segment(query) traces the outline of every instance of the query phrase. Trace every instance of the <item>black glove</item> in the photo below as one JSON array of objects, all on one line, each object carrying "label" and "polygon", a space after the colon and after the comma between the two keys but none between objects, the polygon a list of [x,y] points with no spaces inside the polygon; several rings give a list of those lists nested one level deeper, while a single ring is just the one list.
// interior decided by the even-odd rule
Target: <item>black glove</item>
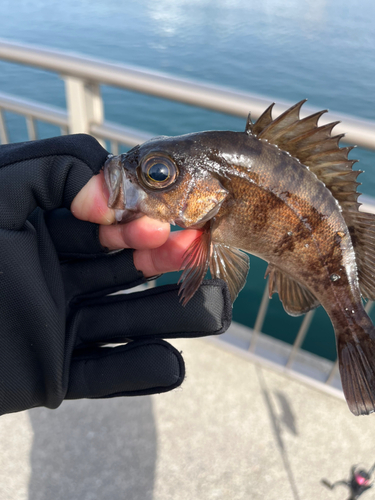
[{"label": "black glove", "polygon": [[[183,360],[179,352],[161,338],[191,337],[222,333],[228,328],[231,318],[231,301],[226,287],[221,280],[205,282],[185,308],[180,305],[176,286],[164,286],[136,293],[106,296],[112,292],[133,287],[146,281],[133,265],[132,250],[110,253],[99,244],[98,225],[75,219],[69,210],[72,200],[91,177],[99,172],[108,154],[93,137],[82,135],[74,135],[32,142],[0,146],[0,414],[18,411],[38,406],[56,408],[64,399],[93,398],[149,394],[171,390],[181,384],[185,373]],[[129,342],[116,348],[104,344]]]}]

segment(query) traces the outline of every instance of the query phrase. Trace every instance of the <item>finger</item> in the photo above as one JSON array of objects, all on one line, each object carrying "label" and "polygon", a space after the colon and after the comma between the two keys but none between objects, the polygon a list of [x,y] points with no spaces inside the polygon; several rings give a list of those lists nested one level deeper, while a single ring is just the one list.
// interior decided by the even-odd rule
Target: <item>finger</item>
[{"label": "finger", "polygon": [[115,213],[113,209],[108,208],[107,203],[109,195],[104,179],[103,170],[97,175],[93,176],[74,198],[71,204],[70,209],[76,218],[87,221],[100,224],[109,225],[115,222]]},{"label": "finger", "polygon": [[125,224],[103,225],[99,226],[99,238],[102,245],[110,250],[114,250],[126,248],[141,249],[149,249],[158,247],[162,245],[167,241],[170,231],[170,225],[145,216]]},{"label": "finger", "polygon": [[[109,250],[128,248],[139,248],[143,249],[154,248],[163,245],[168,238],[170,231],[170,225],[161,223],[147,217],[143,217],[124,225],[104,226],[77,219],[69,210],[62,208],[44,213],[44,219],[56,249],[60,256],[71,256],[82,257],[105,252]],[[109,230],[109,238],[102,237],[102,229],[105,231]],[[117,240],[118,244],[114,244]]]},{"label": "finger", "polygon": [[113,209],[108,208],[107,203],[109,194],[104,179],[103,171],[97,175],[92,177],[88,183],[84,186],[74,199],[71,205],[70,209],[74,216],[78,219],[94,223],[100,224],[99,233],[99,237],[101,245],[111,250],[126,248],[144,249],[151,248],[155,248],[162,245],[167,239],[169,234],[170,228],[169,224],[154,220],[147,217],[143,217],[126,224],[113,224],[115,221],[115,213]]},{"label": "finger", "polygon": [[230,325],[232,310],[232,305],[229,293],[225,282],[221,280],[210,280],[204,282],[189,302],[184,307],[179,300],[177,285],[166,285],[136,293],[111,296],[81,304],[71,321],[75,329],[76,347],[93,343],[116,343],[123,342],[127,339],[194,337],[223,334]]},{"label": "finger", "polygon": [[[95,296],[102,296],[123,289],[135,286],[145,281],[145,278],[166,272],[178,270],[181,266],[185,250],[196,235],[196,231],[187,231],[172,232],[167,243],[157,249],[147,250],[138,250],[134,251],[125,249],[124,251],[111,254],[102,254],[102,258],[88,259],[68,259],[61,267],[65,290],[68,297]],[[83,253],[78,256],[86,257]],[[69,244],[69,251],[73,246]],[[82,251],[86,250],[83,245]],[[63,248],[61,243],[59,249]]]},{"label": "finger", "polygon": [[[197,236],[197,231],[188,230],[171,233],[167,242],[159,248],[150,250],[127,250],[113,254],[105,254],[98,243],[96,231],[97,225],[75,220],[77,224],[70,224],[72,216],[68,211],[64,212],[57,211],[53,218],[54,223],[50,223],[50,233],[61,257],[68,257],[61,268],[66,294],[70,297],[76,297],[84,295],[99,296],[136,285],[143,282],[145,278],[168,272],[179,270],[182,264],[183,256],[190,243]],[[96,256],[101,254],[102,258],[84,260],[80,259],[91,255]]]},{"label": "finger", "polygon": [[184,255],[190,245],[202,232],[195,230],[184,230],[171,233],[165,243],[157,248],[141,249],[134,251],[133,258],[135,267],[143,273],[145,277],[149,277],[169,272],[178,271],[181,269]]},{"label": "finger", "polygon": [[92,178],[76,196],[71,206],[71,210],[75,217],[100,224],[99,233],[99,239],[102,246],[112,250],[124,248],[133,248],[137,250],[134,254],[134,263],[137,269],[142,272],[146,278],[162,273],[176,271],[181,268],[184,253],[191,243],[200,233],[195,230],[189,230],[169,234],[169,224],[145,217],[133,221],[127,224],[119,224],[111,225],[115,219],[113,210],[107,207],[108,193],[104,180],[102,172]]},{"label": "finger", "polygon": [[[77,219],[73,215],[68,209],[63,208],[44,212],[44,220],[56,250],[60,258],[81,258],[99,255],[108,252],[101,244],[99,238],[99,226],[96,224]],[[30,216],[30,221],[33,219]]]},{"label": "finger", "polygon": [[145,282],[145,276],[135,268],[133,262],[133,250],[127,249],[113,254],[104,254],[100,257],[88,259],[74,259],[68,260],[62,263],[61,268],[62,277],[64,284],[64,290],[68,300],[80,301],[84,298],[101,297],[116,291],[134,287]]},{"label": "finger", "polygon": [[68,391],[65,399],[94,398],[103,398],[119,396],[129,396],[151,394],[165,392],[173,389],[182,383],[185,373],[185,368],[182,356],[172,345],[159,340],[146,342],[133,342],[123,346],[112,348],[98,348],[74,358],[71,364]]}]

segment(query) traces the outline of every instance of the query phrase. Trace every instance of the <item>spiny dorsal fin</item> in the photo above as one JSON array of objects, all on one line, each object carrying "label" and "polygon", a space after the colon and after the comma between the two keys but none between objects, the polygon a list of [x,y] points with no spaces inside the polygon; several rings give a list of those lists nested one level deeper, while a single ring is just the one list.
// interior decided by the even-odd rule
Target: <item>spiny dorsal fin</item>
[{"label": "spiny dorsal fin", "polygon": [[253,134],[258,136],[261,131],[270,123],[272,122],[272,110],[274,106],[275,102],[268,107],[258,119],[255,123],[253,127]]},{"label": "spiny dorsal fin", "polygon": [[245,131],[248,135],[253,134],[253,124],[251,118],[251,113],[248,114],[245,130]]},{"label": "spiny dorsal fin", "polygon": [[286,312],[293,316],[298,316],[304,314],[320,305],[319,301],[303,286],[297,282],[287,274],[270,264],[269,264],[266,271],[265,277],[269,275],[269,297],[271,298],[273,293],[278,292],[281,301]]},{"label": "spiny dorsal fin", "polygon": [[253,125],[253,134],[260,138],[276,145],[281,149],[287,152],[310,168],[332,193],[345,211],[357,212],[359,206],[357,188],[359,184],[356,180],[357,176],[362,171],[352,171],[353,164],[358,160],[348,160],[348,154],[352,148],[339,148],[339,142],[343,135],[332,136],[332,130],[338,122],[331,123],[318,127],[318,120],[326,111],[318,112],[303,119],[299,118],[300,109],[306,100],[302,100],[272,121],[272,104]]},{"label": "spiny dorsal fin", "polygon": [[259,138],[265,139],[273,143],[279,136],[283,135],[283,131],[292,124],[296,123],[299,119],[300,110],[302,106],[307,99],[305,99],[296,104],[287,110],[278,117],[270,122],[258,135]]}]

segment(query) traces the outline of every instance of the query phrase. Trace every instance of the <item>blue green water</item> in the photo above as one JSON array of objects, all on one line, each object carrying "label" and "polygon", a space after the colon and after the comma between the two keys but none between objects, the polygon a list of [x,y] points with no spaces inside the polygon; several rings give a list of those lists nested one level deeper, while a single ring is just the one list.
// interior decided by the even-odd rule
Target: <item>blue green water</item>
[{"label": "blue green water", "polygon": [[[0,0],[0,38],[36,44],[157,70],[173,75],[221,85],[270,97],[295,102],[308,97],[309,105],[369,119],[375,119],[375,3],[371,0],[356,3],[349,0],[266,0],[260,1],[240,0],[136,0],[67,0],[63,2],[54,0]],[[172,135],[207,129],[243,130],[244,120],[183,105],[115,89],[103,87],[106,119],[156,134]],[[64,107],[65,103],[63,82],[56,76],[45,72],[8,63],[0,63],[0,92],[6,92]],[[265,264],[258,259],[251,257],[251,268],[247,284],[234,305],[234,319],[250,326],[254,325],[256,312],[260,302]],[[303,347],[331,358],[335,355],[332,329],[324,311],[318,310]],[[263,331],[292,342],[302,318],[287,317],[276,295],[272,301]],[[358,148],[350,156],[361,159],[359,167],[366,172],[358,178],[363,184],[359,191],[375,197],[375,154]],[[13,114],[7,114],[11,141],[18,141],[27,139],[25,121]],[[57,129],[37,124],[41,138],[59,133]],[[162,279],[174,280],[175,276]]]}]

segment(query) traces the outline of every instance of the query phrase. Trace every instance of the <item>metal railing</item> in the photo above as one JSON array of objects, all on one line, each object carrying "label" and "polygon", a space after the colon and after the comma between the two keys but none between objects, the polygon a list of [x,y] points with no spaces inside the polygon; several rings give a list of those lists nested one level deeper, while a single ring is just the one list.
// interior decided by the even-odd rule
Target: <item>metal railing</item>
[{"label": "metal railing", "polygon": [[[27,65],[54,72],[60,75],[65,83],[67,110],[0,93],[0,140],[3,144],[9,141],[6,122],[3,111],[8,111],[25,116],[30,141],[37,138],[35,119],[59,126],[62,134],[71,133],[88,133],[100,140],[109,140],[113,154],[118,154],[120,143],[131,147],[143,142],[152,136],[148,133],[105,121],[100,85],[106,84],[128,90],[196,106],[235,116],[246,117],[250,110],[253,118],[257,118],[268,107],[272,100],[219,87],[176,78],[160,73],[42,48],[0,40],[0,60]],[[375,150],[375,122],[356,118],[336,113],[329,113],[328,117],[321,117],[321,124],[336,121],[342,122],[335,127],[336,134],[346,133],[342,141]],[[314,312],[312,311],[305,316],[284,366],[286,370],[292,370],[295,359],[309,328]],[[262,329],[269,301],[267,282],[252,334],[249,348],[250,352],[254,352]],[[274,112],[276,116],[295,103],[283,103],[275,105]],[[324,381],[331,384],[337,370],[337,361]],[[302,117],[320,111],[304,105]],[[373,304],[369,302],[366,307],[369,311]],[[374,207],[368,207],[373,211]]]},{"label": "metal railing", "polygon": [[[246,118],[250,110],[253,118],[257,118],[273,100],[263,97],[234,91],[216,86],[181,79],[155,72],[47,49],[0,40],[0,60],[18,63],[51,71],[60,74],[65,82],[66,96],[68,112],[67,116],[69,133],[83,132],[95,134],[100,138],[110,138],[116,136],[116,141],[132,146],[150,136],[139,131],[117,126],[113,129],[114,125],[104,122],[103,106],[100,91],[100,85],[105,84],[166,99],[188,104],[232,115]],[[328,117],[322,116],[321,124],[340,120],[334,131],[338,134],[345,133],[343,140],[375,151],[375,122],[330,112]],[[53,114],[57,109],[29,102],[25,114],[36,118],[37,107],[39,119],[56,124],[56,116],[51,118],[48,108]],[[295,103],[277,103],[273,109],[276,116]],[[301,116],[306,116],[320,110],[304,105]],[[0,104],[0,108],[8,109],[7,96],[3,95]],[[35,105],[34,114],[29,106]]]}]

